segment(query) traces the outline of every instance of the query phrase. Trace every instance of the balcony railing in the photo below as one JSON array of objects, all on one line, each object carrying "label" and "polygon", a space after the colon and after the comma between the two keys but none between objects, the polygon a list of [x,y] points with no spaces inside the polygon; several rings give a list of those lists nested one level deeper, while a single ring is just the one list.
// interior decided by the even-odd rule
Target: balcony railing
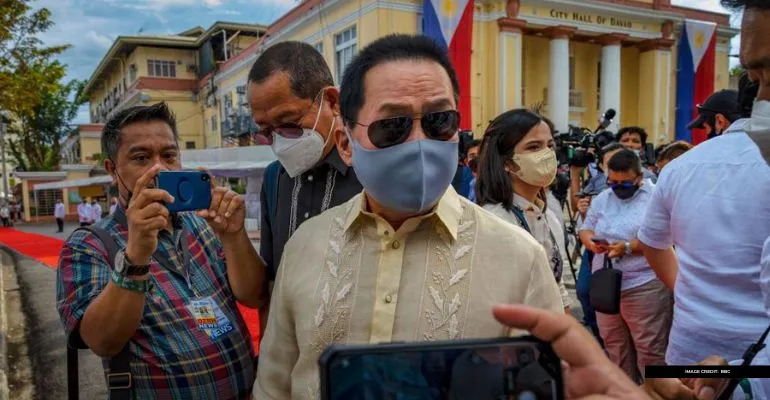
[{"label": "balcony railing", "polygon": [[[570,90],[569,97],[569,108],[584,108],[583,97],[583,93],[575,90]],[[549,101],[549,88],[543,88],[543,94],[544,104],[548,105]]]}]

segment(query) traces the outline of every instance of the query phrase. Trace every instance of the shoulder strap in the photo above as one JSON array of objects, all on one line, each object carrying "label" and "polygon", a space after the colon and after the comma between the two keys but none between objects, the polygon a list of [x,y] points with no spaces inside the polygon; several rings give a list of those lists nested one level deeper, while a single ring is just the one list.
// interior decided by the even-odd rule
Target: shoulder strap
[{"label": "shoulder strap", "polygon": [[[748,347],[743,356],[743,362],[741,363],[741,367],[749,366],[760,351],[765,348],[765,341],[770,333],[770,327],[769,325],[762,334],[757,342]],[[742,380],[738,378],[733,378],[718,398],[718,400],[727,400],[732,399],[733,393]]]},{"label": "shoulder strap", "polygon": [[[119,353],[109,359],[108,363],[109,371],[106,375],[106,379],[109,392],[109,400],[127,400],[131,399],[132,376],[130,370],[130,363],[132,358],[128,342]],[[119,249],[117,243],[110,233],[104,229],[92,226],[78,228],[77,230],[85,230],[95,235],[103,244],[107,253],[107,260],[111,270],[114,268],[114,261]],[[87,349],[88,347],[81,339],[78,328],[69,335],[68,342],[69,347],[75,349]],[[70,387],[77,387],[79,382],[76,375],[73,382],[71,377],[68,377]]]}]

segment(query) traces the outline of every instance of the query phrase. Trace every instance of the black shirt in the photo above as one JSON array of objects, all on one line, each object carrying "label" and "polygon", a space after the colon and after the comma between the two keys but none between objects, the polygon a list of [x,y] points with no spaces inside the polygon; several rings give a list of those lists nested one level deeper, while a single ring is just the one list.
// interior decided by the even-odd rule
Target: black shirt
[{"label": "black shirt", "polygon": [[302,223],[328,209],[344,203],[363,190],[352,167],[348,167],[341,159],[335,147],[324,160],[312,169],[294,178],[289,177],[285,169],[281,166],[278,180],[277,199],[274,203],[273,215],[268,220],[267,192],[264,184],[261,190],[261,215],[260,254],[266,264],[270,280],[275,280],[276,274],[286,242]]}]

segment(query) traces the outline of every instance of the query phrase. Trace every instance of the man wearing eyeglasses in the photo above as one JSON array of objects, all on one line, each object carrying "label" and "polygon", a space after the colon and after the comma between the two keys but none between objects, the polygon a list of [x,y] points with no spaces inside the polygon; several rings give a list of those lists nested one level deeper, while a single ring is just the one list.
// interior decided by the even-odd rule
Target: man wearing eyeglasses
[{"label": "man wearing eyeglasses", "polygon": [[459,115],[457,111],[459,84],[445,50],[425,36],[393,35],[378,39],[360,52],[347,67],[340,94],[340,110],[345,122],[345,132],[337,132],[337,147],[343,161],[354,169],[364,189],[357,197],[304,223],[288,241],[275,284],[269,318],[262,346],[254,397],[259,399],[316,398],[319,390],[318,357],[325,348],[334,343],[372,343],[502,337],[519,333],[496,323],[490,311],[495,303],[510,302],[563,312],[563,304],[543,247],[522,229],[505,222],[458,195],[450,185],[457,167]]},{"label": "man wearing eyeglasses", "polygon": [[708,97],[704,104],[697,107],[698,113],[698,117],[689,123],[687,129],[705,129],[708,139],[710,139],[720,135],[729,128],[732,123],[741,118],[749,117],[743,114],[739,105],[738,92],[734,90],[729,90],[725,89],[714,93]]},{"label": "man wearing eyeglasses", "polygon": [[[276,176],[266,176],[261,192],[261,215],[260,254],[266,264],[270,281],[274,280],[288,239],[302,223],[328,209],[345,202],[362,190],[354,171],[342,161],[335,147],[335,132],[342,132],[342,123],[339,117],[339,91],[334,85],[332,75],[321,54],[314,47],[302,42],[288,41],[279,43],[267,49],[256,61],[249,74],[249,101],[253,117],[263,136],[271,146],[280,164]],[[262,310],[261,321],[266,321],[266,310]],[[269,187],[270,183],[278,187]]]}]

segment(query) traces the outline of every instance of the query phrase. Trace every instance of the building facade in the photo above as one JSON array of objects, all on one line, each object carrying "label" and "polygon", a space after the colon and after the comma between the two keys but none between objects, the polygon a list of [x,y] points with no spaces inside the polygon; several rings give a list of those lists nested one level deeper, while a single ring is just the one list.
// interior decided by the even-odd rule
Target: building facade
[{"label": "building facade", "polygon": [[[197,27],[176,35],[156,36],[121,36],[117,38],[90,78],[85,89],[90,105],[91,123],[104,123],[119,110],[138,104],[153,104],[164,100],[176,115],[182,149],[199,149],[219,146],[219,139],[210,143],[204,134],[203,103],[199,97],[199,86],[201,78],[218,69],[231,58],[235,57],[262,37],[266,27],[258,25],[223,22],[216,22],[208,29]],[[91,153],[84,156],[94,158]]]},{"label": "building facade", "polygon": [[[610,129],[631,125],[642,126],[650,132],[650,141],[657,143],[673,140],[676,105],[676,54],[684,21],[689,19],[716,23],[715,91],[729,86],[730,41],[738,32],[730,26],[729,15],[672,6],[669,0],[612,0],[596,1],[548,0],[477,0],[475,4],[471,71],[472,127],[478,137],[490,121],[505,110],[520,107],[541,107],[562,132],[572,125],[594,128],[606,109],[613,108],[619,113]],[[211,101],[203,112],[210,123],[205,125],[205,135],[211,137],[240,137],[239,141],[224,141],[231,144],[242,143],[255,144],[254,136],[247,136],[248,108],[244,103],[245,90],[249,68],[262,50],[280,41],[295,40],[308,42],[324,55],[338,84],[346,66],[358,50],[379,37],[392,33],[421,33],[423,2],[409,0],[389,1],[307,0],[288,12],[269,27],[263,39],[217,71],[202,80],[200,88]],[[225,126],[223,110],[229,111],[232,123]]]}]

